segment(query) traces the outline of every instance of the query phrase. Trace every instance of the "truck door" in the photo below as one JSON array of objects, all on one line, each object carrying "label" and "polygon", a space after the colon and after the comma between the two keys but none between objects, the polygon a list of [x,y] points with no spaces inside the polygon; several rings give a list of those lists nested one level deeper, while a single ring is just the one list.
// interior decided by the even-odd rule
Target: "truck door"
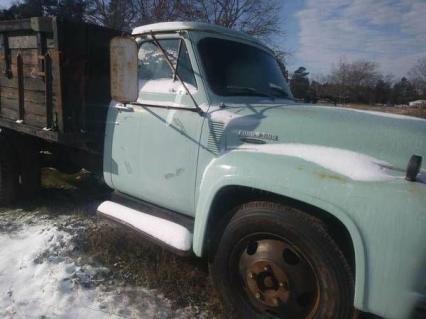
[{"label": "truck door", "polygon": [[[158,47],[151,41],[145,41],[140,44],[138,55],[139,96],[136,103],[111,108],[114,113],[115,123],[112,141],[112,161],[116,168],[112,175],[112,182],[115,189],[127,194],[152,203],[190,215],[194,213],[194,192],[196,176],[196,169],[200,135],[203,119],[195,110],[187,109],[194,107],[193,102],[168,64]],[[180,38],[159,39],[160,45],[165,49],[180,76],[197,101],[201,100],[201,95],[189,54],[184,40]]]}]

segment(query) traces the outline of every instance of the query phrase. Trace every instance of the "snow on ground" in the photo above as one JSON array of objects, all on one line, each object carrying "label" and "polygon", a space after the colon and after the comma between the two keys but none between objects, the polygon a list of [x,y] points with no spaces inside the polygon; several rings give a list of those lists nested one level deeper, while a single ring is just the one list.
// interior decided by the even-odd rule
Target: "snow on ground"
[{"label": "snow on ground", "polygon": [[[55,318],[94,318],[193,318],[195,315],[191,307],[173,310],[170,301],[154,290],[149,290],[142,287],[133,287],[115,282],[111,282],[109,275],[111,270],[103,266],[82,263],[80,258],[71,252],[75,251],[80,224],[72,222],[75,217],[61,215],[53,217],[36,212],[30,213],[18,209],[12,211],[0,212],[0,318],[8,319]],[[197,313],[196,317],[206,317]]]}]

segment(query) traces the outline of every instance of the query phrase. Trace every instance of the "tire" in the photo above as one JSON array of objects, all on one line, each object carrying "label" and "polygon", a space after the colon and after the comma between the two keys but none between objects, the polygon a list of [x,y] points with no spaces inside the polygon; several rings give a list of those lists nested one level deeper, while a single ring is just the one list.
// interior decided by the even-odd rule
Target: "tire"
[{"label": "tire", "polygon": [[17,158],[15,152],[11,146],[4,138],[0,136],[0,205],[5,205],[13,202],[16,198],[18,190],[18,175]]},{"label": "tire", "polygon": [[213,260],[210,265],[213,281],[231,318],[275,318],[298,319],[304,318],[325,319],[331,318],[342,319],[351,318],[353,314],[354,285],[350,268],[342,253],[319,221],[303,212],[293,208],[269,202],[251,202],[240,207],[227,225],[216,249]]}]

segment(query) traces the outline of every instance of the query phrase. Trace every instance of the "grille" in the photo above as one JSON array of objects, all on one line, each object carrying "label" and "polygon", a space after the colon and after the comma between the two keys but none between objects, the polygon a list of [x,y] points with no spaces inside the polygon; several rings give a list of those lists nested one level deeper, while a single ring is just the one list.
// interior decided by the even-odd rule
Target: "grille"
[{"label": "grille", "polygon": [[209,121],[209,135],[208,142],[207,146],[210,151],[217,155],[220,153],[220,147],[222,138],[224,131],[224,123],[213,121]]}]

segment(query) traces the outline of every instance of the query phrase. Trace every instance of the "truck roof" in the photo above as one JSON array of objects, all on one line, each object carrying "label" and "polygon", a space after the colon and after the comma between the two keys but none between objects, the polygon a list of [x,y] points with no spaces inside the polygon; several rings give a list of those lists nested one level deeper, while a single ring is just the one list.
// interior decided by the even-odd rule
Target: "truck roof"
[{"label": "truck roof", "polygon": [[152,32],[157,33],[161,33],[174,32],[182,30],[201,31],[223,34],[248,41],[253,42],[259,45],[265,46],[262,42],[246,33],[234,30],[221,26],[207,23],[197,22],[160,22],[162,23],[157,23],[140,26],[133,29],[132,33],[133,35],[144,34]]}]

